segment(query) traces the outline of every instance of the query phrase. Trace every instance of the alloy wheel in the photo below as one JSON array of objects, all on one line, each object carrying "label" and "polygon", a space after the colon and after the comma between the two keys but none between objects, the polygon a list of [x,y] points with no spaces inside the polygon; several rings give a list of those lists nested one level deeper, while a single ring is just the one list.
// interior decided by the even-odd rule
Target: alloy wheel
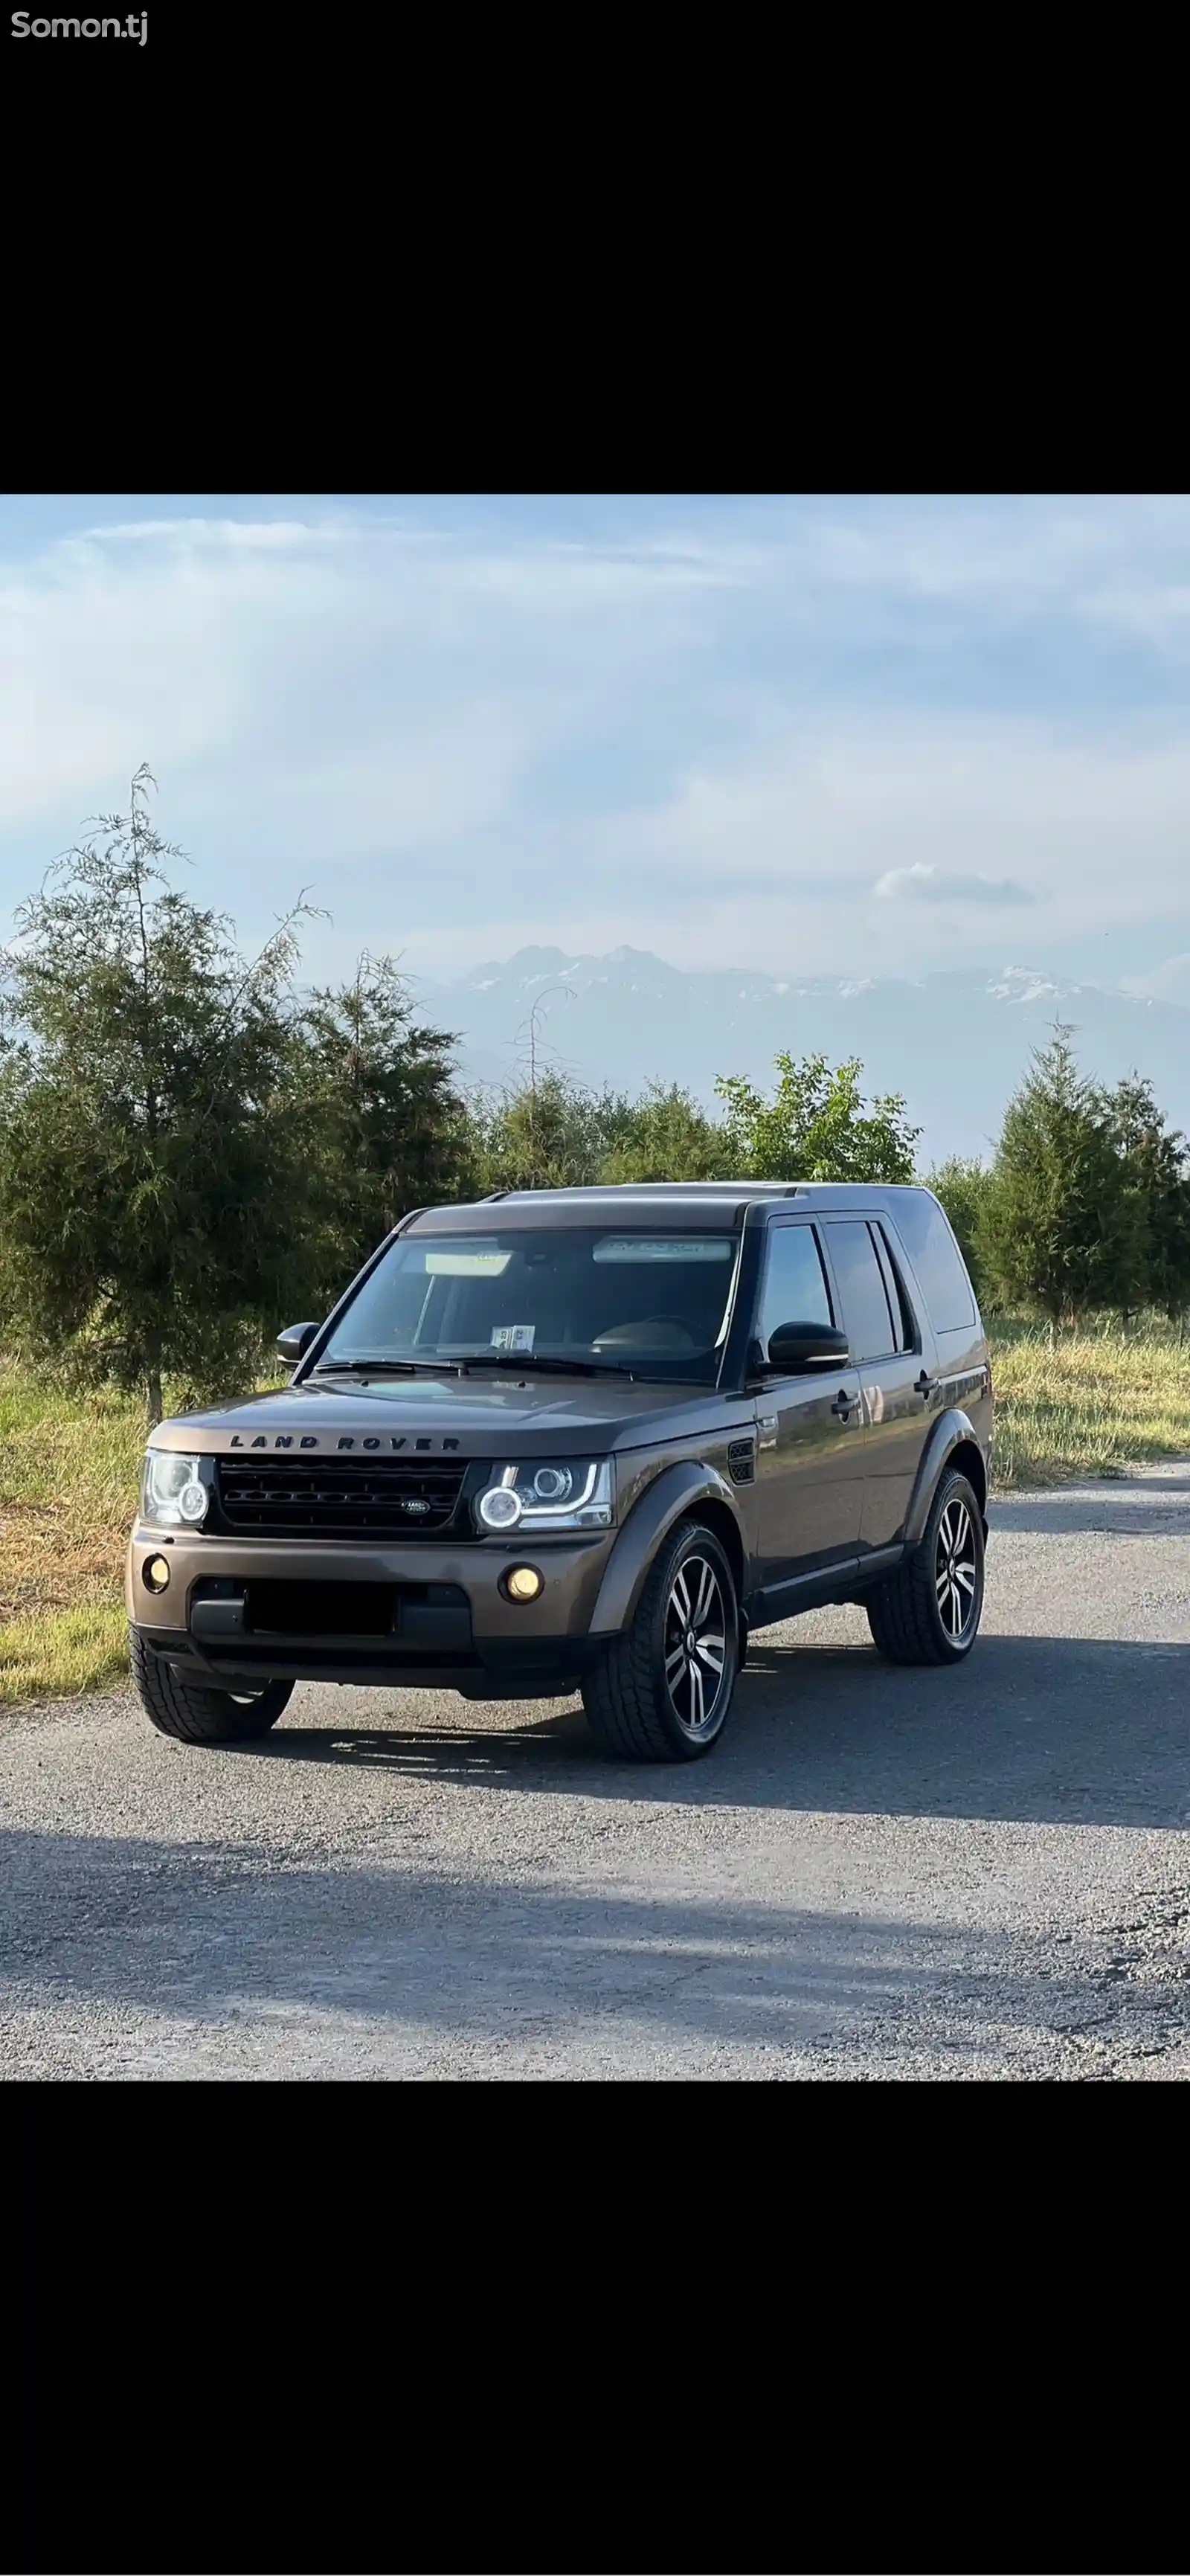
[{"label": "alloy wheel", "polygon": [[962,1645],[978,1614],[978,1561],[973,1523],[966,1504],[956,1496],[945,1508],[939,1520],[935,1553],[935,1580],[939,1617],[950,1644]]},{"label": "alloy wheel", "polygon": [[702,1740],[715,1730],[724,1693],[727,1667],[727,1629],[726,1608],[719,1575],[711,1561],[696,1552],[683,1559],[670,1592],[664,1626],[664,1662],[666,1686],[673,1713],[684,1734],[694,1740]]}]

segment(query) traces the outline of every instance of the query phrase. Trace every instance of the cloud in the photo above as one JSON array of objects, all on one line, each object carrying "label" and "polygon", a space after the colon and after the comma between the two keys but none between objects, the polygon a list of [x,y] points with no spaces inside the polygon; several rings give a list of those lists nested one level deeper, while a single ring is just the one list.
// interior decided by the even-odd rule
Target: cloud
[{"label": "cloud", "polygon": [[1183,495],[1116,495],[1065,500],[1030,497],[944,505],[916,502],[826,504],[783,548],[782,576],[792,584],[802,611],[828,632],[842,620],[852,635],[924,645],[1046,626],[1099,648],[1106,639],[1176,662],[1190,652],[1190,497]]},{"label": "cloud", "polygon": [[513,537],[502,544],[340,511],[311,521],[129,520],[64,538],[27,563],[0,564],[0,830],[38,851],[33,877],[87,813],[123,804],[132,770],[147,756],[162,782],[166,829],[237,843],[266,865],[338,861],[361,850],[396,857],[496,827],[530,798],[534,771],[561,763],[589,738],[631,732],[634,700],[655,667],[675,667],[705,638],[715,599],[741,576],[721,552],[561,545]]},{"label": "cloud", "polygon": [[1144,975],[1124,977],[1123,989],[1138,998],[1190,1004],[1190,951],[1169,958]]},{"label": "cloud", "polygon": [[[1179,709],[1112,723],[911,704],[901,669],[899,702],[806,702],[759,688],[714,701],[708,743],[655,806],[573,818],[567,828],[568,870],[553,902],[539,911],[540,936],[605,948],[624,936],[682,965],[750,964],[782,974],[912,975],[963,965],[989,966],[988,929],[1012,907],[999,889],[1010,852],[1035,955],[1060,972],[1085,972],[1085,942],[1102,941],[1096,971],[1110,978],[1117,935],[1134,964],[1139,925],[1154,923],[1153,950],[1182,948],[1186,914],[1185,815],[1190,803],[1190,733]],[[931,899],[912,870],[933,869],[927,887],[961,875],[977,880],[976,900]],[[920,890],[873,901],[873,884],[892,875]],[[492,911],[483,953],[495,954]]]},{"label": "cloud", "polygon": [[599,504],[604,534],[583,536],[583,504],[549,505],[566,538],[543,533],[529,503],[310,502],[284,497],[233,516],[153,516],[126,500],[98,527],[94,499],[78,504],[78,530],[39,550],[0,554],[0,925],[88,814],[126,803],[128,776],[146,756],[161,782],[160,826],[194,856],[204,897],[265,932],[301,883],[335,914],[326,950],[393,947],[429,973],[541,941],[601,952],[626,939],[689,967],[723,961],[854,977],[987,961],[986,933],[1003,908],[1030,906],[1030,949],[1052,964],[1083,940],[1129,936],[1128,963],[1186,947],[1185,815],[1190,802],[1190,716],[1164,670],[1190,603],[1190,498],[952,503],[632,498]]},{"label": "cloud", "polygon": [[916,863],[909,866],[888,871],[878,881],[874,890],[878,897],[889,900],[1019,906],[1033,903],[1035,899],[1029,891],[1009,879],[994,879],[977,874],[965,874],[929,864]]}]

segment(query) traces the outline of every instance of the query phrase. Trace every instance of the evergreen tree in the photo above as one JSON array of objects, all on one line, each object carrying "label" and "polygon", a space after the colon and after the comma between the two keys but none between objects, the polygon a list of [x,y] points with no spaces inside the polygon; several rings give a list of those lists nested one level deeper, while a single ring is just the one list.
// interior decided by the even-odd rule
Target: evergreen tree
[{"label": "evergreen tree", "polygon": [[1125,1194],[1130,1217],[1129,1249],[1121,1303],[1124,1328],[1136,1306],[1149,1303],[1179,1325],[1190,1302],[1190,1158],[1184,1136],[1170,1129],[1155,1100],[1151,1083],[1134,1072],[1110,1093],[1107,1104],[1116,1151],[1122,1163]]},{"label": "evergreen tree", "polygon": [[993,1190],[993,1171],[977,1159],[953,1156],[927,1175],[925,1182],[943,1206],[964,1257],[981,1306],[990,1285],[989,1236]]},{"label": "evergreen tree", "polygon": [[1022,1303],[1040,1310],[1053,1330],[1090,1310],[1115,1305],[1135,1275],[1135,1230],[1109,1110],[1102,1094],[1080,1076],[1070,1041],[1072,1031],[1058,1023],[1050,1046],[1034,1053],[1031,1070],[1006,1112],[989,1195],[987,1242],[993,1286],[1007,1304]]},{"label": "evergreen tree", "polygon": [[129,814],[96,818],[95,837],[70,851],[17,916],[18,939],[4,962],[0,1097],[0,1201],[7,1328],[23,1347],[90,1381],[106,1378],[143,1390],[150,1424],[161,1417],[163,1372],[180,1372],[193,1388],[218,1390],[251,1368],[301,1272],[302,1217],[291,1101],[294,1054],[292,987],[299,905],[251,964],[237,952],[227,923],[170,886],[169,864],[181,855],[150,823],[151,773],[143,766],[133,779]]},{"label": "evergreen tree", "polygon": [[403,1214],[416,1206],[472,1196],[478,1182],[470,1123],[454,1082],[451,1036],[418,1022],[397,965],[388,955],[375,960],[365,953],[350,984],[315,991],[300,1018],[297,1093],[306,1157],[308,1207],[316,1226],[307,1294],[314,1312],[334,1297]]},{"label": "evergreen tree", "polygon": [[494,1099],[481,1099],[472,1105],[473,1150],[481,1191],[588,1186],[599,1180],[604,1163],[624,1133],[631,1104],[608,1091],[596,1096],[553,1068]]}]

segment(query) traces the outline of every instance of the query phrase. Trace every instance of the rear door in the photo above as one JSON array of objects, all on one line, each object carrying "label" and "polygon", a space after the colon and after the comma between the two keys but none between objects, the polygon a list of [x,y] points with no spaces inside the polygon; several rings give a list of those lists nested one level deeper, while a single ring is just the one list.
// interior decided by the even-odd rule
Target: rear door
[{"label": "rear door", "polygon": [[[767,1592],[858,1556],[863,1498],[863,1418],[857,1370],[849,1364],[831,1371],[766,1381],[757,1397],[757,1525],[760,1586]],[[776,1327],[793,1322],[837,1324],[816,1227],[809,1220],[780,1220],[769,1226],[757,1319],[757,1335],[764,1349]]]},{"label": "rear door", "polygon": [[878,1219],[829,1219],[823,1228],[843,1321],[858,1368],[865,1412],[864,1487],[860,1542],[861,1555],[894,1544],[903,1534],[926,1431],[932,1388],[923,1352],[921,1327],[886,1234]]}]

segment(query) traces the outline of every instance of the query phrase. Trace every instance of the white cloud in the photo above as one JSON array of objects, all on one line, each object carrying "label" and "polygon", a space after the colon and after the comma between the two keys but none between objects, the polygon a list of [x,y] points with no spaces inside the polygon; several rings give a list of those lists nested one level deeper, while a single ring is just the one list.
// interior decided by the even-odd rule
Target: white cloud
[{"label": "white cloud", "polygon": [[1179,659],[1190,643],[1190,495],[1172,494],[1005,500],[940,507],[891,499],[872,509],[849,503],[823,505],[821,517],[791,540],[783,567],[810,618],[876,639],[927,642],[973,630],[989,634],[1058,620],[1100,637],[1111,632]]},{"label": "white cloud", "polygon": [[319,522],[151,521],[125,523],[66,540],[28,566],[0,568],[0,831],[114,802],[142,757],[178,784],[183,771],[199,780],[196,811],[240,816],[273,800],[334,797],[349,847],[370,831],[400,848],[412,829],[456,830],[497,815],[532,762],[617,715],[652,667],[700,633],[711,597],[740,576],[726,558],[672,547],[649,551],[549,545],[470,547],[430,532],[340,515]]},{"label": "white cloud", "polygon": [[1034,902],[1032,893],[1008,879],[994,879],[975,874],[968,874],[918,862],[909,866],[887,871],[877,882],[873,892],[880,899],[988,905],[1025,905]]},{"label": "white cloud", "polygon": [[273,520],[259,522],[194,518],[120,522],[89,527],[76,538],[63,540],[57,551],[65,557],[72,547],[164,544],[177,553],[197,547],[217,552],[229,549],[253,551],[290,552],[296,547],[304,550],[317,542],[330,543],[350,532],[351,522],[341,516],[316,522]]},{"label": "white cloud", "polygon": [[796,720],[772,701],[752,714],[751,738],[732,755],[691,768],[670,800],[649,816],[626,813],[574,837],[573,895],[549,911],[559,940],[578,940],[580,920],[592,929],[590,891],[611,848],[635,884],[631,936],[684,964],[736,960],[783,973],[912,973],[985,960],[989,906],[974,902],[877,899],[873,885],[888,877],[919,884],[957,878],[1037,888],[1029,907],[1030,943],[1038,954],[1059,955],[1064,945],[1186,912],[1185,816],[1190,804],[1190,737],[1179,722],[1084,726],[944,710],[830,708]]},{"label": "white cloud", "polygon": [[[300,881],[334,911],[333,950],[388,946],[439,972],[540,940],[600,951],[627,938],[684,964],[732,963],[856,978],[984,959],[989,913],[1026,903],[1037,955],[1150,917],[1171,949],[1183,936],[1190,730],[1180,705],[1107,722],[1093,705],[1081,719],[990,712],[958,697],[939,638],[1004,639],[1009,628],[1067,629],[1173,657],[1190,627],[1190,500],[993,503],[672,504],[665,525],[600,543],[482,536],[413,523],[414,504],[267,519],[129,519],[70,538],[28,564],[0,566],[0,913],[25,894],[86,814],[122,803],[133,768],[147,756],[161,781],[161,826],[194,854],[211,899],[268,923]],[[851,649],[860,656],[862,688],[849,686]]]},{"label": "white cloud", "polygon": [[1190,1004],[1190,951],[1171,957],[1147,974],[1123,978],[1123,988],[1140,998]]}]

